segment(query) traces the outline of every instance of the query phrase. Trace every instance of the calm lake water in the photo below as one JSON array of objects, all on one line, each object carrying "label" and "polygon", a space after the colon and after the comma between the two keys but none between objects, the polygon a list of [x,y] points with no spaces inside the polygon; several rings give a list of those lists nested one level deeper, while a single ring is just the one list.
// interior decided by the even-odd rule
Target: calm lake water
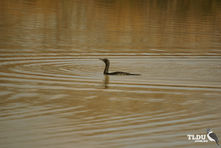
[{"label": "calm lake water", "polygon": [[[187,134],[206,134],[206,129],[211,128],[221,140],[221,0],[215,0],[69,0],[0,0],[0,120],[0,148],[71,148],[75,147],[84,148],[199,148],[217,147],[214,142],[198,143],[188,140]],[[123,71],[142,74],[140,76],[103,76],[104,64],[98,58],[109,58],[111,63],[110,71]]]}]

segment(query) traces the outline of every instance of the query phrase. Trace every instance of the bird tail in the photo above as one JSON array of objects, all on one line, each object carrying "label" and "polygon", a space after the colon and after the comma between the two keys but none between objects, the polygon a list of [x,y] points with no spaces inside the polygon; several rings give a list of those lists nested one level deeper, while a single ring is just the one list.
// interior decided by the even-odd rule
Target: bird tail
[{"label": "bird tail", "polygon": [[140,76],[142,74],[130,74],[128,75]]}]

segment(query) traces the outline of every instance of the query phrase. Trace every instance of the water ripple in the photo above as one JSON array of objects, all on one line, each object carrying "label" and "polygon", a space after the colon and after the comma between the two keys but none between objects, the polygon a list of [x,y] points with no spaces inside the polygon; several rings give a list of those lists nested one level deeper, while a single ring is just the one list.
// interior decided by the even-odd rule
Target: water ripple
[{"label": "water ripple", "polygon": [[[151,147],[162,147],[167,144],[173,147],[185,147],[189,145],[188,141],[184,140],[185,136],[193,130],[203,130],[209,127],[217,128],[215,132],[219,134],[220,113],[219,110],[221,92],[220,79],[220,61],[219,57],[187,57],[162,57],[116,56],[110,56],[111,62],[111,71],[118,70],[143,73],[138,77],[121,77],[115,76],[107,78],[102,75],[104,64],[95,56],[86,56],[72,57],[72,55],[55,57],[38,55],[35,57],[22,57],[22,54],[15,57],[11,57],[3,54],[1,59],[0,68],[3,69],[0,73],[1,102],[0,125],[6,128],[0,128],[2,135],[0,138],[5,140],[2,144],[8,145],[7,138],[9,137],[20,144],[29,141],[41,142],[41,146],[48,146],[47,142],[59,145],[70,145],[78,143],[82,146],[85,140],[98,146],[105,145],[109,147],[125,147],[129,145],[133,147],[139,144],[140,148],[148,145]],[[13,129],[8,124],[12,124],[17,129],[17,133],[13,134]],[[180,143],[174,144],[173,139],[177,139]],[[156,143],[156,139],[162,139]],[[209,70],[212,74],[208,75]]]}]

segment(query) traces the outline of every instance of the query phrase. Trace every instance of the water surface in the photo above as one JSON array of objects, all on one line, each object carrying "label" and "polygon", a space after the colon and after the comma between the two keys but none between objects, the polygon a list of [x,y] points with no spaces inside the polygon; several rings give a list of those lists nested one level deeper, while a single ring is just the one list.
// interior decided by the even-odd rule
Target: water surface
[{"label": "water surface", "polygon": [[[187,139],[187,134],[206,134],[206,128],[212,128],[221,139],[221,109],[221,32],[221,2],[217,0],[201,0],[197,1],[187,0],[143,1],[123,0],[100,0],[82,1],[78,0],[54,1],[49,0],[29,1],[24,0],[14,1],[1,0],[0,5],[0,105],[0,145],[4,148],[25,147],[44,147],[48,148],[61,147],[106,148],[175,148],[180,147],[197,148],[216,147],[215,143],[195,143]],[[123,71],[142,74],[140,76],[103,76],[104,63],[99,58],[110,58],[111,64],[110,71]]]}]

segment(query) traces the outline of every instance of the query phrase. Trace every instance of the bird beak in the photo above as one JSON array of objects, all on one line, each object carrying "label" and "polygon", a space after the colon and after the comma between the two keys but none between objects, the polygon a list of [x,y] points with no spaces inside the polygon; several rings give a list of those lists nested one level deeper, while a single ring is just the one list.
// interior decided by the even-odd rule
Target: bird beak
[{"label": "bird beak", "polygon": [[101,58],[98,59],[103,61],[103,59]]}]

